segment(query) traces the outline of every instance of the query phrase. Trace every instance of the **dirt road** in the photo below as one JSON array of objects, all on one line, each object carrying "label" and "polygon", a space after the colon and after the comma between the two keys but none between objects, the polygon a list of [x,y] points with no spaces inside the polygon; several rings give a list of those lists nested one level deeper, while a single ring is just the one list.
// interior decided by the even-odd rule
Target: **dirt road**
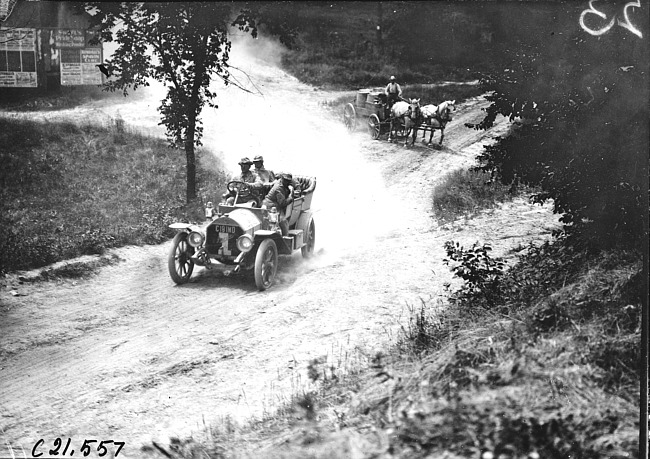
[{"label": "dirt road", "polygon": [[[219,92],[219,110],[205,111],[205,145],[220,156],[233,173],[240,157],[264,154],[268,168],[318,177],[314,201],[318,256],[306,262],[298,253],[281,260],[278,284],[267,292],[256,292],[251,277],[226,277],[200,268],[189,285],[175,286],[166,271],[168,245],[123,248],[115,252],[125,260],[86,281],[15,284],[0,291],[0,438],[0,456],[29,454],[39,438],[45,441],[37,450],[46,454],[58,437],[79,455],[84,439],[126,441],[119,457],[141,457],[140,447],[154,439],[165,443],[170,436],[208,435],[210,425],[220,425],[227,417],[240,420],[270,412],[297,389],[308,385],[306,371],[309,360],[326,355],[336,366],[347,367],[390,341],[407,318],[409,305],[420,305],[420,298],[435,302],[452,277],[443,263],[445,240],[492,242],[496,256],[532,239],[547,238],[555,220],[548,208],[533,207],[520,200],[473,219],[438,228],[429,213],[431,188],[448,172],[469,165],[481,146],[508,128],[503,119],[489,132],[467,129],[463,123],[481,120],[486,102],[478,99],[460,105],[447,130],[444,148],[437,150],[373,141],[363,130],[350,134],[321,104],[333,95],[301,84],[268,63],[242,57],[236,64],[252,77],[265,96],[250,95],[232,87]],[[158,130],[156,89],[150,99],[105,108],[97,103],[51,116],[97,119],[119,113],[129,125]],[[21,296],[9,295],[12,288]]]}]

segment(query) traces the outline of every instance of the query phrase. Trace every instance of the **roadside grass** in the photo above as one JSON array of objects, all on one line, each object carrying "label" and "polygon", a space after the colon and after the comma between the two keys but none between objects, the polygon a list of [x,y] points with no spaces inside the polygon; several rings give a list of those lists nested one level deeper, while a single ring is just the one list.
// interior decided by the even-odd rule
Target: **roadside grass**
[{"label": "roadside grass", "polygon": [[40,271],[39,276],[25,279],[26,281],[31,282],[42,280],[71,279],[87,278],[98,273],[102,267],[118,264],[122,259],[118,256],[114,254],[100,256],[90,261],[78,262],[70,262],[57,266],[49,267]]},{"label": "roadside grass", "polygon": [[121,120],[111,120],[103,126],[68,122],[43,122],[14,118],[0,118],[0,160],[3,165],[0,175],[1,216],[0,221],[0,272],[31,269],[87,254],[101,254],[108,248],[131,244],[149,244],[162,242],[174,234],[166,226],[174,220],[201,220],[203,201],[211,200],[224,185],[225,178],[218,160],[206,150],[198,150],[199,201],[185,205],[185,160],[183,151],[170,148],[165,141],[130,131]]},{"label": "roadside grass", "polygon": [[[642,291],[640,254],[628,252],[592,253],[569,246],[561,239],[531,249],[505,275],[503,282],[512,288],[502,303],[489,309],[481,302],[466,300],[444,304],[423,303],[413,307],[413,315],[394,346],[343,377],[324,381],[318,388],[293,399],[288,407],[262,421],[224,431],[203,451],[211,458],[327,458],[336,457],[451,458],[470,457],[553,458],[638,457],[638,349]],[[552,269],[542,271],[538,266],[541,260]]]},{"label": "roadside grass", "polygon": [[[48,111],[65,109],[75,107],[93,101],[101,100],[104,104],[112,102],[124,102],[124,95],[120,92],[102,91],[100,86],[62,86],[59,88],[45,93],[39,90],[18,88],[0,88],[0,108],[12,111]],[[128,100],[136,100],[145,96],[143,91],[130,91]]]},{"label": "roadside grass", "polygon": [[[395,75],[402,84],[428,84],[446,81],[468,81],[476,79],[476,71],[483,68],[490,68],[494,64],[486,57],[485,48],[471,38],[471,33],[465,32],[445,34],[445,38],[450,38],[463,48],[462,57],[457,52],[449,52],[443,44],[437,42],[426,45],[428,39],[435,37],[435,23],[449,32],[444,18],[451,18],[444,7],[433,6],[422,2],[418,7],[418,12],[406,12],[410,7],[402,2],[384,2],[383,42],[378,43],[377,25],[383,21],[378,14],[377,5],[370,5],[364,2],[305,2],[298,4],[274,5],[273,11],[269,10],[265,13],[271,16],[288,31],[293,31],[290,49],[282,49],[281,67],[301,81],[316,86],[328,89],[341,90],[385,85],[391,75]],[[408,21],[415,26],[410,30],[399,29],[401,21]],[[424,26],[427,34],[417,33]]]},{"label": "roadside grass", "polygon": [[398,76],[400,81],[406,85],[420,83],[425,85],[449,80],[460,81],[470,81],[475,79],[475,72],[470,72],[465,69],[438,65],[432,66],[423,65],[414,69],[401,69],[396,65],[382,63],[382,59],[372,56],[364,55],[352,50],[344,55],[331,54],[327,55],[321,51],[304,49],[296,52],[287,52],[283,54],[282,65],[286,71],[305,83],[331,90],[337,90],[358,87],[358,88],[378,86],[385,86],[392,75]]},{"label": "roadside grass", "polygon": [[471,217],[484,209],[493,208],[499,203],[509,201],[526,190],[517,189],[504,185],[497,181],[493,181],[489,173],[471,168],[458,170],[446,175],[440,184],[435,187],[432,193],[432,208],[435,218],[442,223],[453,221],[460,216]]}]

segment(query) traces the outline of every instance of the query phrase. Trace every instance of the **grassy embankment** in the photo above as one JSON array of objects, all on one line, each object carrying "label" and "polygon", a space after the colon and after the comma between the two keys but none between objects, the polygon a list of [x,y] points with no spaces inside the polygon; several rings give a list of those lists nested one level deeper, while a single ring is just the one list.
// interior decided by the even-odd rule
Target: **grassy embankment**
[{"label": "grassy embankment", "polygon": [[[406,12],[413,9],[402,2],[383,2],[383,44],[379,45],[377,37],[378,12],[377,5],[364,2],[333,2],[325,3],[303,2],[299,7],[289,4],[282,6],[274,5],[272,12],[265,12],[282,18],[281,22],[297,31],[291,51],[282,55],[282,67],[305,83],[332,89],[343,89],[382,86],[386,85],[390,76],[395,74],[401,84],[432,84],[444,81],[473,81],[480,66],[487,59],[476,42],[468,41],[466,48],[477,48],[476,53],[468,60],[454,58],[441,40],[446,39],[451,31],[445,27],[445,37],[433,37],[431,31],[445,21],[439,10],[423,3],[418,6],[420,19],[426,18],[423,23],[414,23],[414,27],[426,26],[422,31],[429,40],[423,41],[423,36],[403,33],[402,27],[414,19]],[[451,41],[472,40],[467,30],[457,29]],[[411,59],[409,49],[420,53],[419,59]],[[415,93],[410,97],[420,97]],[[468,62],[473,64],[470,70]]]},{"label": "grassy embankment", "polygon": [[[0,88],[0,108],[8,110],[25,112],[36,111],[53,111],[72,108],[94,101],[101,101],[103,105],[115,102],[124,103],[124,95],[120,92],[105,92],[98,86],[87,86],[69,87],[63,86],[55,90],[47,91],[36,91],[30,88]],[[138,99],[144,96],[144,91],[130,91],[128,95],[129,100]]]},{"label": "grassy embankment", "polygon": [[[285,407],[243,427],[227,421],[209,430],[214,442],[210,446],[181,441],[172,444],[172,457],[256,457],[292,459],[348,457],[371,458],[597,458],[638,457],[638,361],[639,323],[643,290],[640,255],[632,252],[595,252],[570,246],[560,239],[542,246],[518,247],[517,262],[503,270],[482,246],[462,249],[448,245],[449,268],[475,275],[443,303],[417,305],[392,349],[367,358],[367,365],[351,366],[345,358],[330,366],[318,361],[311,362],[309,374],[318,389],[294,393]],[[482,174],[466,171],[450,175],[433,193],[437,217],[446,220],[468,214],[467,202],[485,209],[508,197],[508,189],[494,185],[484,190],[475,185],[486,179]]]},{"label": "grassy embankment", "polygon": [[[102,254],[106,248],[135,244],[158,243],[173,235],[167,225],[176,219],[200,218],[200,203],[194,207],[185,205],[185,160],[183,151],[170,148],[164,140],[129,131],[118,119],[106,125],[81,125],[69,122],[41,122],[12,118],[0,118],[0,160],[3,165],[0,175],[1,212],[0,271],[9,271],[39,268],[51,263],[86,254]],[[199,151],[199,195],[211,199],[223,188],[224,178],[216,159],[204,151]],[[82,268],[63,270],[61,274],[77,275],[87,271]]]}]

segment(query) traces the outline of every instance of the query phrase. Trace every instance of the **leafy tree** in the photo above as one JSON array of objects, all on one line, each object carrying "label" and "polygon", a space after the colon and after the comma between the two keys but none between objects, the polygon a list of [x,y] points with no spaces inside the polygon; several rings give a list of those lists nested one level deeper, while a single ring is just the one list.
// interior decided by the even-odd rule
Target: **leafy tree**
[{"label": "leafy tree", "polygon": [[83,5],[93,15],[95,23],[101,26],[101,39],[108,42],[115,41],[119,46],[106,65],[108,72],[115,76],[105,84],[108,91],[122,90],[126,96],[129,88],[136,89],[140,86],[147,86],[150,77],[167,85],[167,94],[159,108],[169,141],[174,145],[183,145],[186,157],[187,177],[187,202],[196,199],[196,170],[195,145],[201,145],[202,128],[200,114],[205,105],[216,108],[216,95],[209,87],[212,77],[216,76],[229,85],[230,79],[228,62],[231,45],[228,35],[229,25],[237,26],[242,30],[256,36],[257,30],[254,19],[245,9],[235,17],[233,3],[219,2],[128,2],[118,3],[88,2]]},{"label": "leafy tree", "polygon": [[[497,115],[507,116],[517,124],[511,135],[485,150],[479,159],[482,169],[490,171],[506,183],[522,182],[541,186],[541,192],[534,197],[539,202],[552,199],[557,213],[561,213],[566,233],[599,246],[606,246],[621,243],[636,246],[647,236],[644,221],[648,213],[647,198],[648,189],[647,182],[649,119],[648,100],[648,40],[636,36],[623,27],[616,27],[596,38],[580,28],[578,18],[586,5],[565,5],[564,17],[568,20],[544,31],[523,36],[517,45],[507,50],[502,71],[483,75],[482,83],[492,104],[487,108],[486,116],[476,128],[485,129],[493,125]],[[644,24],[643,13],[633,16],[638,24]],[[616,5],[608,13],[609,20],[620,6]],[[524,20],[520,27],[533,27]],[[649,32],[644,25],[644,38]]]}]

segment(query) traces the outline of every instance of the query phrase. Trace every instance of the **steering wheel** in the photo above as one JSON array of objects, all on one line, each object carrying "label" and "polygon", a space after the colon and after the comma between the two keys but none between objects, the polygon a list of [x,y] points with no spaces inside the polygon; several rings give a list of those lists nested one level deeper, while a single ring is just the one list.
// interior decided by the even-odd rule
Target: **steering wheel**
[{"label": "steering wheel", "polygon": [[251,186],[247,183],[242,181],[232,180],[234,181],[230,181],[227,185],[227,190],[233,192],[233,193],[240,192],[247,192],[251,194],[252,194]]},{"label": "steering wheel", "polygon": [[259,191],[249,183],[241,181],[234,180],[227,183],[227,190],[237,196],[237,201],[239,201],[239,196],[244,195],[250,196],[250,200],[255,201],[254,207],[261,207],[261,198],[259,195]]}]

